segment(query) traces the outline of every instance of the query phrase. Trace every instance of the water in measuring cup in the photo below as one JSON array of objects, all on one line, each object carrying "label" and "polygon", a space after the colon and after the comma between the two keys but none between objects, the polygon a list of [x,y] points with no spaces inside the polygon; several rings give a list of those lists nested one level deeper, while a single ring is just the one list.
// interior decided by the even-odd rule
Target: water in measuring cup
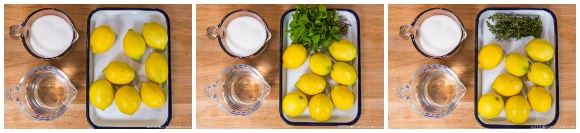
[{"label": "water in measuring cup", "polygon": [[233,19],[228,25],[225,33],[226,38],[226,42],[230,51],[238,55],[243,57],[251,55],[255,53],[262,47],[267,36],[267,32],[261,22],[256,19],[252,17],[247,16],[243,16]]},{"label": "water in measuring cup", "polygon": [[452,101],[456,94],[457,84],[452,75],[449,74],[443,71],[437,70],[431,70],[433,71],[426,72],[419,80],[417,84],[417,93],[419,100],[420,104],[426,106],[431,106],[431,108],[443,107],[449,105]]},{"label": "water in measuring cup", "polygon": [[226,78],[223,86],[224,92],[223,91],[226,100],[225,102],[229,104],[233,107],[252,107],[256,103],[260,102],[261,90],[263,86],[263,83],[257,75],[248,71],[249,72],[229,73],[232,74],[227,77]]},{"label": "water in measuring cup", "polygon": [[[66,80],[61,76],[54,73],[44,73],[42,74],[38,74],[31,77],[30,82],[26,88],[26,97],[29,104],[33,110],[38,111],[59,111],[65,105],[67,87]],[[38,112],[36,113],[42,114],[42,112]]]},{"label": "water in measuring cup", "polygon": [[55,57],[63,53],[70,46],[73,39],[73,30],[69,23],[62,18],[54,15],[46,15],[48,16],[43,16],[37,19],[32,25],[30,29],[30,44],[32,48],[38,55],[50,58],[51,57]]}]

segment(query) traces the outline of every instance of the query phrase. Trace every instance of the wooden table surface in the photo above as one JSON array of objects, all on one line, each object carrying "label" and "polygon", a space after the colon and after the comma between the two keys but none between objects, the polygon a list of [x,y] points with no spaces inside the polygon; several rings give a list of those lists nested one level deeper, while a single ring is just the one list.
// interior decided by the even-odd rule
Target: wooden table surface
[{"label": "wooden table surface", "polygon": [[[388,21],[389,19],[388,46],[388,112],[388,128],[484,128],[475,121],[474,110],[474,58],[475,20],[478,13],[483,9],[489,7],[540,7],[547,8],[553,11],[557,17],[558,33],[559,38],[558,44],[560,95],[560,114],[557,124],[552,128],[576,128],[576,88],[575,66],[576,54],[575,48],[576,36],[575,24],[576,13],[575,5],[389,5]],[[410,106],[408,101],[401,99],[396,96],[396,88],[405,85],[416,70],[425,65],[433,63],[437,63],[445,65],[449,67],[456,73],[467,88],[466,94],[461,100],[457,108],[450,115],[437,119],[430,119],[424,118],[413,111]],[[438,60],[426,58],[417,52],[410,40],[405,40],[398,36],[400,26],[411,23],[418,14],[425,10],[434,7],[440,7],[449,9],[455,13],[462,21],[468,34],[468,36],[459,52],[449,58]]]},{"label": "wooden table surface", "polygon": [[[47,122],[43,121],[35,121],[24,114],[21,110],[19,104],[13,101],[4,99],[4,128],[91,128],[87,121],[86,114],[86,60],[86,39],[87,32],[86,25],[87,18],[91,11],[100,7],[128,7],[159,8],[164,10],[169,15],[171,26],[171,49],[172,93],[173,99],[172,118],[168,128],[192,128],[192,101],[191,66],[192,48],[191,31],[192,5],[4,5],[4,64],[4,85],[5,91],[16,86],[24,74],[29,70],[37,66],[46,65],[54,66],[62,70],[71,80],[71,81],[78,90],[78,94],[72,103],[71,107],[60,117],[52,121]],[[9,35],[9,27],[12,25],[21,24],[28,15],[39,8],[56,8],[65,12],[75,23],[80,37],[76,42],[72,51],[61,59],[50,61],[42,61],[35,58],[26,51],[20,39],[16,40],[12,39]]]},{"label": "wooden table surface", "polygon": [[[279,109],[279,72],[280,68],[279,63],[280,53],[279,46],[280,20],[284,12],[294,7],[291,5],[196,5],[196,98],[196,127],[199,128],[338,128],[336,127],[330,127],[292,126],[288,125],[280,118]],[[361,40],[362,82],[362,114],[359,121],[350,128],[384,128],[384,69],[383,52],[384,36],[383,31],[384,9],[384,5],[324,5],[328,8],[346,8],[354,10],[358,14],[360,21]],[[221,110],[215,99],[208,98],[203,95],[203,87],[212,84],[216,80],[219,73],[228,66],[239,63],[248,64],[256,68],[265,78],[272,88],[271,92],[261,107],[251,115],[242,117],[236,116],[232,116]],[[237,9],[247,9],[255,11],[265,19],[273,36],[269,41],[267,49],[257,57],[252,59],[242,60],[232,58],[222,51],[217,41],[211,40],[205,36],[207,27],[213,26],[217,25],[226,14]]]}]

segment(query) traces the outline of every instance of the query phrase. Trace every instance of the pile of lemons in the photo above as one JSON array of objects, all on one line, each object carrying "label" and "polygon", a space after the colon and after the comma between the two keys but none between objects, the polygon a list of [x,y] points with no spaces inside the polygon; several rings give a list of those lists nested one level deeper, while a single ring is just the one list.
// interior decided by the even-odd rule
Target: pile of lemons
[{"label": "pile of lemons", "polygon": [[[341,110],[349,110],[353,105],[355,100],[354,95],[351,90],[347,87],[355,83],[357,79],[357,73],[353,67],[345,62],[349,62],[355,58],[357,54],[357,49],[352,43],[343,39],[337,42],[333,42],[328,48],[329,53],[336,62],[335,64],[326,53],[315,53],[310,55],[309,66],[313,73],[308,73],[304,74],[300,77],[295,85],[300,91],[292,92],[284,96],[282,103],[282,110],[287,116],[294,117],[301,115],[306,109],[308,107],[311,118],[317,121],[322,122],[326,121],[331,117],[334,107],[335,107]],[[283,68],[294,69],[301,67],[305,62],[308,56],[306,48],[300,44],[293,44],[284,51],[282,60],[283,64]],[[322,77],[327,75],[338,84],[330,90],[330,97],[323,93],[327,85],[327,81]],[[307,96],[311,96],[309,101]]]},{"label": "pile of lemons", "polygon": [[[151,108],[159,108],[163,106],[166,99],[165,94],[160,85],[168,79],[168,63],[164,55],[157,52],[152,52],[145,61],[145,72],[150,82],[142,82],[139,91],[127,84],[132,82],[136,76],[134,69],[125,62],[115,61],[110,62],[103,70],[106,79],[99,79],[93,82],[89,89],[89,100],[94,106],[102,111],[111,106],[114,100],[121,114],[133,115],[140,107],[141,102]],[[125,54],[130,58],[136,60],[140,60],[140,58],[145,52],[147,46],[159,50],[164,50],[168,42],[168,36],[164,27],[154,21],[149,23],[145,23],[141,34],[130,29],[126,33],[123,40],[123,49]],[[90,46],[94,54],[99,54],[106,53],[113,45],[116,39],[114,31],[108,26],[98,26],[92,33],[90,37]],[[115,92],[114,85],[120,86]]]},{"label": "pile of lemons", "polygon": [[[553,84],[555,79],[553,70],[544,63],[554,58],[554,48],[550,43],[542,39],[532,39],[525,47],[527,57],[518,53],[510,53],[505,58],[505,62],[506,68],[509,73],[502,74],[496,77],[491,86],[496,93],[489,93],[482,96],[478,102],[478,111],[479,115],[486,119],[494,119],[505,109],[507,120],[515,124],[521,124],[527,121],[530,114],[531,108],[537,112],[542,113],[549,111],[552,105],[552,99],[551,95],[546,88]],[[478,55],[478,67],[485,70],[491,70],[498,66],[502,61],[504,57],[503,51],[500,45],[496,44],[488,44],[481,49]],[[535,85],[527,92],[527,99],[520,95],[524,86],[521,78],[526,78]],[[535,62],[529,63],[528,58]],[[503,97],[507,98],[505,104]]]}]

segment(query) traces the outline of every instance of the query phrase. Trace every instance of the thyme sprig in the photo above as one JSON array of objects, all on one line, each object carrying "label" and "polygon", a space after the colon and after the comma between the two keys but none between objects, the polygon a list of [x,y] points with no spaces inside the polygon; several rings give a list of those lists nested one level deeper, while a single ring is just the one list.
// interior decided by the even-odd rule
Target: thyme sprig
[{"label": "thyme sprig", "polygon": [[542,30],[542,23],[539,16],[529,16],[511,15],[500,13],[498,13],[488,17],[488,20],[494,21],[496,25],[492,25],[489,21],[486,21],[487,27],[488,25],[490,31],[494,34],[496,39],[500,40],[509,40],[510,38],[514,38],[518,40],[524,37],[533,36],[536,38],[541,38]]}]

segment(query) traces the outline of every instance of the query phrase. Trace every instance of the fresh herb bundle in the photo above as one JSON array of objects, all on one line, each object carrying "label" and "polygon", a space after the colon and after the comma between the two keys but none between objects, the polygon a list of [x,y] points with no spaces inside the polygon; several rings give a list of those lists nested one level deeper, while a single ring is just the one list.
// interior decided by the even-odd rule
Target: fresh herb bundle
[{"label": "fresh herb bundle", "polygon": [[490,30],[495,36],[496,39],[501,40],[508,40],[511,38],[515,38],[518,40],[524,37],[530,36],[534,36],[536,38],[540,38],[542,31],[542,22],[538,16],[532,17],[534,16],[516,16],[499,13],[488,17],[488,20],[495,21],[495,25],[491,25],[489,21],[485,21]]},{"label": "fresh herb bundle", "polygon": [[319,47],[328,48],[332,41],[340,41],[339,35],[343,35],[347,32],[350,25],[343,22],[339,20],[339,16],[336,10],[329,11],[322,5],[319,4],[315,6],[308,6],[298,5],[294,6],[296,9],[296,13],[292,14],[293,18],[289,25],[290,29],[285,31],[284,30],[284,35],[290,33],[290,38],[293,44],[301,44],[317,53]]}]

